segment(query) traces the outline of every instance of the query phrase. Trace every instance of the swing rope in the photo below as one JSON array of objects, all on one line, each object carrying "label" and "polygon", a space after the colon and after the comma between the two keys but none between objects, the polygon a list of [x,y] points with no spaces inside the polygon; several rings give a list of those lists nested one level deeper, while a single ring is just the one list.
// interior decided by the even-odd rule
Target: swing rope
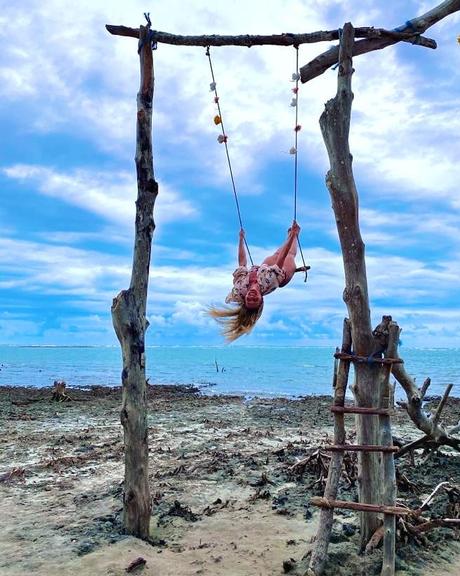
[{"label": "swing rope", "polygon": [[[244,229],[235,181],[227,142],[228,138],[225,132],[222,113],[217,88],[210,52],[210,46],[206,47],[206,55],[208,58],[212,80],[210,87],[211,91],[214,92],[214,101],[217,107],[218,114],[214,119],[215,124],[221,126],[221,134],[218,138],[219,143],[224,143],[226,155],[232,186],[240,227],[240,229]],[[292,106],[295,107],[295,141],[294,146],[290,151],[294,156],[294,221],[297,221],[298,169],[298,134],[302,127],[298,123],[298,95],[300,75],[299,72],[299,45],[294,45],[296,52],[296,72],[292,75],[292,79],[295,80],[295,88],[292,90],[295,95],[292,102]],[[306,265],[299,237],[297,235],[297,241],[303,265],[298,271],[305,271],[305,276],[304,282],[307,282],[309,266]],[[254,264],[246,238],[244,238],[244,242],[252,267]]]},{"label": "swing rope", "polygon": [[[219,143],[224,143],[226,154],[232,185],[233,191],[240,227],[240,229],[244,230],[242,219],[238,197],[229,153],[227,141],[227,137],[224,126],[222,113],[220,105],[219,98],[217,91],[215,77],[210,52],[210,47],[208,46],[206,50],[206,55],[208,58],[211,72],[212,82],[210,85],[211,91],[213,91],[215,96],[213,101],[217,104],[218,114],[214,119],[216,124],[220,124],[222,133],[218,139]],[[253,261],[246,238],[244,236],[244,243],[252,266],[254,265]]]},{"label": "swing rope", "polygon": [[295,46],[296,54],[296,62],[295,83],[295,87],[293,91],[295,95],[295,129],[294,127],[295,136],[294,151],[295,149],[294,158],[294,210],[293,219],[296,220],[297,218],[297,199],[298,177],[298,157],[297,153],[298,149],[298,134],[300,130],[300,127],[298,123],[298,118],[299,98],[298,94],[299,86],[299,50],[298,45]]},{"label": "swing rope", "polygon": [[[291,78],[295,79],[295,87],[292,92],[296,95],[293,99],[292,104],[295,108],[295,126],[294,130],[295,134],[295,140],[294,147],[290,149],[294,156],[294,203],[293,218],[295,222],[297,219],[297,201],[298,179],[298,134],[301,129],[301,127],[298,122],[298,111],[299,95],[298,97],[300,75],[299,70],[299,45],[294,45],[296,52],[296,71]],[[309,268],[306,264],[301,245],[299,237],[297,235],[297,241],[303,265],[302,269],[305,273],[305,277],[304,282],[307,282]]]}]

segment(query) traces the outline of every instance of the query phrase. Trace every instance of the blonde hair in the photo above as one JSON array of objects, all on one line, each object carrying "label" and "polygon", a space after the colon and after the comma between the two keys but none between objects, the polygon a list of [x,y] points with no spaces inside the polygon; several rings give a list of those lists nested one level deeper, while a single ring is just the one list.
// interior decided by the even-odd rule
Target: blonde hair
[{"label": "blonde hair", "polygon": [[251,332],[262,313],[263,309],[263,299],[258,309],[249,309],[243,304],[233,307],[217,308],[211,305],[208,309],[208,314],[223,326],[222,333],[228,342],[232,342],[243,335]]}]

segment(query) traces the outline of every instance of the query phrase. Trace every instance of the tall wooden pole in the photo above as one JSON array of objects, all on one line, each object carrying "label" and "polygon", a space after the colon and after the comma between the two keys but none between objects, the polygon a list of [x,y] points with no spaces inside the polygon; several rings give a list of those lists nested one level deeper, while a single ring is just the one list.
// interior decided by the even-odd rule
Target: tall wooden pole
[{"label": "tall wooden pole", "polygon": [[[326,176],[326,182],[332,201],[342,252],[346,284],[343,295],[349,314],[354,354],[370,357],[374,350],[374,341],[371,324],[365,260],[365,247],[360,233],[358,207],[358,197],[352,170],[352,158],[349,146],[349,133],[353,95],[351,88],[352,69],[352,53],[354,41],[354,31],[351,23],[344,24],[340,50],[337,95],[327,103],[324,111],[320,118],[320,125],[330,162],[330,169]],[[359,483],[360,503],[378,504],[380,497],[381,476],[378,453],[361,453],[359,459]],[[352,389],[355,396],[357,406],[376,407],[379,399],[379,391],[376,385],[378,369],[375,365],[363,363],[355,365],[355,383]],[[364,445],[378,445],[379,435],[378,418],[373,415],[358,415],[357,420],[357,435],[358,443]],[[361,530],[362,548],[366,544],[379,525],[378,515],[374,513],[361,514]]]},{"label": "tall wooden pole", "polygon": [[124,431],[125,457],[124,502],[123,517],[126,532],[144,539],[148,539],[151,510],[150,492],[148,478],[147,386],[145,374],[145,332],[148,326],[146,318],[146,308],[152,237],[154,228],[153,211],[155,200],[158,193],[158,185],[154,178],[152,148],[152,108],[154,81],[152,48],[148,37],[150,26],[141,26],[139,42],[140,70],[140,88],[137,98],[137,138],[135,162],[137,171],[138,194],[136,204],[135,239],[131,280],[129,288],[120,292],[114,300],[112,307],[112,318],[115,331],[121,345],[123,362],[122,379],[123,392],[122,397],[121,420]]}]

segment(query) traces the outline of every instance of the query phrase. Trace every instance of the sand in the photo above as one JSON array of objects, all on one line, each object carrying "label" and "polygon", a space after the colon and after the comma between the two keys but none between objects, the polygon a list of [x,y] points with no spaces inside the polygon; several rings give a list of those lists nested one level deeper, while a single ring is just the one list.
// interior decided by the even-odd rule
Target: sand
[{"label": "sand", "polygon": [[[187,387],[151,387],[149,392],[150,480],[153,504],[151,530],[153,545],[123,534],[121,518],[123,484],[123,435],[119,420],[120,390],[95,387],[85,390],[70,390],[71,402],[52,402],[49,389],[0,388],[0,550],[0,575],[74,576],[121,576],[135,559],[142,556],[147,562],[131,573],[168,576],[211,575],[217,576],[302,575],[317,527],[318,511],[308,503],[311,495],[323,495],[314,451],[332,440],[331,398],[325,396],[296,399],[244,399],[240,397],[204,396]],[[397,575],[460,574],[460,547],[456,531],[438,528],[428,533],[422,542],[398,542]],[[326,575],[379,575],[381,550],[362,556],[358,556],[358,518],[354,512],[337,511]],[[420,455],[414,467],[406,457],[399,464],[400,470],[414,485],[405,490],[400,485],[399,500],[415,508],[438,482],[446,480],[459,483],[460,457],[447,449],[422,464]],[[420,435],[401,410],[394,416],[394,433],[408,440]],[[460,401],[453,399],[444,411],[451,423],[460,418]],[[450,502],[442,494],[426,515],[443,515]],[[356,482],[343,479],[340,497],[356,498]],[[294,466],[307,455],[313,455],[309,467]],[[347,423],[352,434],[353,419]]]}]

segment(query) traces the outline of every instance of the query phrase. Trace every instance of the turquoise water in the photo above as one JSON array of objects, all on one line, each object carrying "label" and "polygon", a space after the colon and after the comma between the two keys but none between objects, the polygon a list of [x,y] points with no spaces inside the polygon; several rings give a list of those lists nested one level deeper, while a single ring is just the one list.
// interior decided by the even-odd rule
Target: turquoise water
[{"label": "turquoise water", "polygon": [[[247,395],[290,396],[331,393],[334,349],[325,347],[248,347],[240,346],[208,347],[199,346],[195,347],[148,347],[147,352],[147,374],[152,384],[195,384],[212,393],[239,393]],[[0,385],[42,387],[51,385],[55,379],[63,379],[71,386],[99,385],[108,386],[119,385],[122,366],[120,349],[116,347],[18,347],[0,346]],[[400,353],[405,361],[406,368],[420,386],[428,375],[432,380],[429,394],[441,394],[448,383],[455,384],[451,395],[460,397],[460,358],[458,349],[402,349]]]}]

